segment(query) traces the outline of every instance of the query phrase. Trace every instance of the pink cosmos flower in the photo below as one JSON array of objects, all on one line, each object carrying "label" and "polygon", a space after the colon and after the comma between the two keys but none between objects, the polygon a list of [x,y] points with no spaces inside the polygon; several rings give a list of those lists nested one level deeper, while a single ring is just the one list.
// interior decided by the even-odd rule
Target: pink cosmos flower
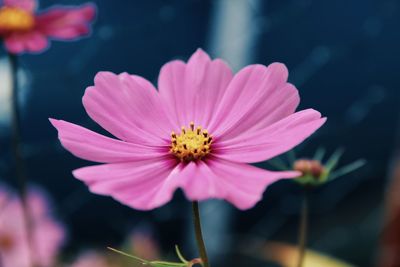
[{"label": "pink cosmos flower", "polygon": [[36,13],[37,4],[36,0],[0,0],[0,38],[4,40],[5,46],[10,53],[17,54],[28,52],[40,52],[46,49],[49,44],[49,39],[66,40],[72,40],[88,34],[90,30],[90,22],[95,18],[95,6],[92,4],[88,4],[77,7],[57,7],[51,8],[43,12]]},{"label": "pink cosmos flower", "polygon": [[65,232],[63,227],[51,217],[47,200],[41,192],[37,190],[30,190],[27,200],[30,217],[31,237],[28,237],[27,228],[27,222],[21,201],[10,191],[0,187],[0,266],[7,267],[27,267],[36,266],[49,267],[54,265],[58,253],[64,240]]},{"label": "pink cosmos flower", "polygon": [[149,260],[160,259],[160,248],[158,242],[154,238],[152,234],[149,230],[143,229],[137,229],[133,231],[128,236],[128,244],[131,249],[132,254],[140,258]]},{"label": "pink cosmos flower", "polygon": [[65,121],[51,119],[51,123],[57,128],[60,140],[64,147],[75,155],[84,159],[105,164],[77,169],[72,174],[87,184],[92,192],[112,196],[117,200],[136,209],[145,210],[156,208],[170,201],[176,188],[181,188],[189,200],[225,199],[240,209],[250,209],[260,200],[266,187],[281,178],[290,178],[298,176],[298,172],[274,172],[254,167],[248,164],[267,160],[291,149],[309,136],[325,122],[320,113],[312,109],[295,112],[299,102],[298,90],[287,81],[288,71],[284,64],[274,63],[268,66],[258,65],[247,66],[234,75],[228,66],[220,59],[213,60],[200,48],[186,63],[177,60],[168,63],[162,67],[158,81],[158,91],[145,78],[125,73],[118,75],[108,72],[99,72],[95,78],[95,85],[87,88],[83,100],[84,107],[91,118],[120,140],[104,136]]}]

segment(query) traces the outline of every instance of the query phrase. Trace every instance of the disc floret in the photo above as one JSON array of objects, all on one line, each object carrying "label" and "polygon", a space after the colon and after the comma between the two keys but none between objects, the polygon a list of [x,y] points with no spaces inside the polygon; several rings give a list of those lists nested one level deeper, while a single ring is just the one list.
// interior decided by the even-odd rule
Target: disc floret
[{"label": "disc floret", "polygon": [[182,126],[180,134],[177,134],[174,132],[171,133],[171,145],[170,152],[180,160],[180,161],[187,162],[199,160],[203,158],[211,152],[212,137],[205,128],[204,130],[200,125],[196,127],[193,121],[188,128]]},{"label": "disc floret", "polygon": [[35,19],[33,15],[27,11],[19,8],[5,6],[5,7],[0,8],[0,32],[8,32],[23,31],[27,31],[33,28],[35,23]]}]

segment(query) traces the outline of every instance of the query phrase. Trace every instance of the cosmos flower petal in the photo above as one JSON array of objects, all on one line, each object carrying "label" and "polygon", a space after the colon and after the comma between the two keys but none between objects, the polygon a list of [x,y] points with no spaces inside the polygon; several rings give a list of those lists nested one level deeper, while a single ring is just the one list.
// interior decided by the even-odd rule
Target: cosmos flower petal
[{"label": "cosmos flower petal", "polygon": [[[294,112],[298,104],[298,99],[297,90],[286,86],[288,75],[288,71],[284,64],[274,63],[267,67],[262,65],[251,65],[244,68],[237,73],[226,89],[224,94],[216,111],[212,121],[208,127],[211,132],[218,136],[222,135],[233,136],[245,129],[264,124],[272,123]],[[276,108],[283,104],[282,111],[272,113]],[[285,102],[280,101],[285,98]]]},{"label": "cosmos flower petal", "polygon": [[[3,191],[4,187],[0,187],[0,195],[6,192],[5,202],[1,204],[0,223],[0,231],[3,236],[5,233],[10,240],[10,246],[6,251],[2,250],[2,266],[8,267],[9,266],[28,267],[33,265],[47,267],[54,266],[56,258],[64,241],[65,235],[65,228],[55,220],[52,216],[48,199],[40,192],[37,189],[33,190],[30,188],[27,195],[27,202],[31,217],[29,218],[31,239],[29,239],[26,230],[26,218],[23,209],[22,201],[18,198],[14,192],[8,191]],[[34,249],[30,246],[33,245]]]},{"label": "cosmos flower petal", "polygon": [[6,47],[8,51],[15,54],[20,53],[26,51],[35,53],[42,51],[48,47],[49,43],[46,37],[41,33],[37,31],[32,31],[24,33],[14,33],[6,37],[4,41]]},{"label": "cosmos flower petal", "polygon": [[134,144],[110,138],[96,133],[77,125],[60,120],[50,119],[50,121],[58,131],[59,138],[63,146],[75,156],[88,160],[105,163],[120,162],[134,161],[146,159],[156,159],[165,155],[165,148],[161,147],[152,147]]},{"label": "cosmos flower petal", "polygon": [[60,223],[51,217],[51,209],[48,198],[40,190],[36,189],[30,189],[28,196],[29,206],[31,218],[30,219],[34,222],[35,230],[32,234],[33,236],[33,242],[35,246],[34,254],[32,256],[37,264],[44,267],[48,267],[53,266],[60,250],[65,241],[66,233],[64,226]]},{"label": "cosmos flower petal", "polygon": [[209,199],[223,199],[229,202],[238,208],[244,210],[253,207],[261,198],[267,186],[282,178],[291,178],[299,176],[301,173],[292,171],[284,172],[274,172],[268,171],[245,164],[232,162],[216,158],[205,161],[200,161],[196,163],[192,162],[187,165],[181,172],[179,177],[180,185],[183,189],[188,199],[199,201]]},{"label": "cosmos flower petal", "polygon": [[171,132],[175,127],[171,125],[169,118],[166,116],[157,91],[151,83],[141,77],[124,73],[117,75],[110,72],[99,72],[95,78],[95,85],[87,89],[83,98],[83,103],[87,112],[91,118],[112,134],[120,139],[134,143],[151,144],[159,144],[162,139],[169,141],[169,137]]},{"label": "cosmos flower petal", "polygon": [[13,34],[8,37],[4,39],[4,44],[6,48],[10,53],[17,54],[21,53],[25,51],[25,47],[26,39],[22,38],[26,35],[17,34]]},{"label": "cosmos flower petal", "polygon": [[179,60],[175,60],[166,64],[161,68],[158,80],[158,87],[160,95],[166,105],[176,119],[175,121],[176,127],[180,127],[180,125],[185,125],[186,121],[185,110],[185,102],[186,104],[184,83],[182,81],[182,77],[184,77],[185,67],[185,63]]},{"label": "cosmos flower petal", "polygon": [[90,32],[90,23],[94,18],[96,13],[96,9],[95,5],[91,4],[86,4],[81,6],[75,7],[55,7],[45,11],[40,14],[36,16],[37,29],[41,31],[44,34],[52,38],[55,38],[63,40],[69,40],[86,35]]},{"label": "cosmos flower petal", "polygon": [[227,64],[220,59],[212,60],[203,50],[199,49],[191,56],[187,64],[180,61],[173,61],[164,65],[161,69],[158,84],[160,94],[169,109],[175,114],[177,126],[188,125],[192,120],[197,125],[204,126],[208,124],[212,117],[216,107],[233,76],[232,72]]},{"label": "cosmos flower petal", "polygon": [[80,255],[79,256],[71,265],[68,266],[72,267],[110,267],[106,257],[102,254],[94,251],[86,251]]},{"label": "cosmos flower petal", "polygon": [[13,249],[6,253],[2,253],[2,262],[3,266],[14,266],[29,267],[31,264],[31,253],[29,249],[27,240],[26,235],[25,220],[21,203],[14,193],[13,193],[8,196],[8,200],[2,208],[0,224],[2,231],[9,234],[7,237],[11,242],[9,243],[13,244]]},{"label": "cosmos flower petal", "polygon": [[3,0],[4,5],[6,6],[18,8],[22,9],[29,12],[33,12],[36,10],[37,6],[37,1],[35,0]]},{"label": "cosmos flower petal", "polygon": [[303,141],[323,125],[327,118],[322,118],[320,113],[312,109],[307,109],[293,114],[263,129],[256,131],[242,134],[233,139],[221,142],[213,148],[216,156],[229,160],[240,162],[254,163],[270,159],[291,149]]},{"label": "cosmos flower petal", "polygon": [[219,137],[221,141],[230,139],[242,134],[258,131],[294,113],[300,101],[299,95],[297,90],[291,83],[285,83],[276,87],[266,99],[261,98],[261,103],[258,101],[249,109],[237,117],[237,121],[231,124]]},{"label": "cosmos flower petal", "polygon": [[151,160],[136,162],[106,164],[78,169],[73,172],[74,176],[87,184],[92,192],[104,195],[109,195],[121,202],[136,209],[143,210],[149,210],[161,206],[171,199],[177,186],[175,177],[169,178],[178,162],[171,158],[161,160]]}]

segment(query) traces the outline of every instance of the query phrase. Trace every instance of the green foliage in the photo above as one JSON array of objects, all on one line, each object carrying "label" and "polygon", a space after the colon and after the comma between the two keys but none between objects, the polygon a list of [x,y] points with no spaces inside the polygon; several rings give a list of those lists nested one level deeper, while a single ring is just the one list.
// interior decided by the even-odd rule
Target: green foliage
[{"label": "green foliage", "polygon": [[179,246],[175,246],[176,253],[181,262],[177,262],[159,261],[149,261],[130,254],[124,252],[110,247],[108,247],[108,249],[119,254],[130,258],[141,263],[141,264],[145,266],[158,267],[189,267],[193,266],[194,262],[198,263],[196,262],[198,261],[190,261],[186,260],[182,255],[178,247]]}]

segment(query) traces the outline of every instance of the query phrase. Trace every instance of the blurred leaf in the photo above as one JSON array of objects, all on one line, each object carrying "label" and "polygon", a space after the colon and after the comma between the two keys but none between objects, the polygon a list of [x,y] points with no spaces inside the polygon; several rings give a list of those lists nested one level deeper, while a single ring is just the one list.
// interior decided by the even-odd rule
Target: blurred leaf
[{"label": "blurred leaf", "polygon": [[323,159],[326,153],[326,152],[325,148],[321,147],[319,147],[316,151],[313,158],[315,160],[322,162]]},{"label": "blurred leaf", "polygon": [[279,170],[287,170],[292,168],[288,166],[287,165],[280,157],[276,157],[268,161],[268,163]]},{"label": "blurred leaf", "polygon": [[147,263],[147,266],[150,262],[146,260],[140,258],[118,250],[110,247],[106,247],[110,250],[114,252],[122,255],[136,260],[146,265]]},{"label": "blurred leaf", "polygon": [[341,176],[343,176],[360,168],[366,164],[366,160],[362,159],[361,159],[342,167],[335,171],[330,174],[329,180],[332,180],[337,178]]},{"label": "blurred leaf", "polygon": [[324,165],[327,171],[328,172],[329,172],[336,167],[342,155],[343,155],[344,149],[337,149],[331,156]]},{"label": "blurred leaf", "polygon": [[110,247],[107,248],[112,251],[122,255],[133,259],[137,261],[138,261],[144,265],[155,267],[184,267],[188,266],[188,262],[184,263],[186,262],[179,263],[163,261],[150,261],[143,259],[140,258],[118,250]]}]

